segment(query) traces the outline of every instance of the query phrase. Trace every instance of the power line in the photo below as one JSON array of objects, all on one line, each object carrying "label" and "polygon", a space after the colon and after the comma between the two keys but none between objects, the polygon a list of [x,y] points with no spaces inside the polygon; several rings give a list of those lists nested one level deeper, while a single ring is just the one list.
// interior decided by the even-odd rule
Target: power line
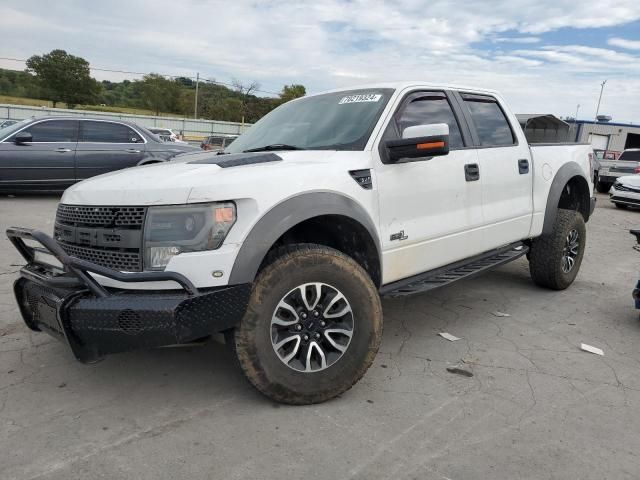
[{"label": "power line", "polygon": [[[114,73],[118,73],[136,75],[148,75],[150,72],[137,72],[122,70],[110,69],[90,66],[90,70]],[[199,76],[199,80],[228,87],[237,88],[234,84],[206,78]],[[158,75],[171,78],[187,78],[193,80],[198,80],[195,76],[182,75],[160,74],[158,72]],[[20,59],[4,57],[0,57],[0,60],[16,61],[25,63],[27,59]],[[254,91],[278,96],[281,95],[277,92],[268,91],[259,89],[254,89]]]}]

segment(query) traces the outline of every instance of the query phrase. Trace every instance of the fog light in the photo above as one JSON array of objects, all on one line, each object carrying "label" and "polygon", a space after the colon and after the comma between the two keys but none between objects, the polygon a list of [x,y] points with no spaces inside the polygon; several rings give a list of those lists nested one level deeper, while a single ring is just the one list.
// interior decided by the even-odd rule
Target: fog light
[{"label": "fog light", "polygon": [[153,269],[164,268],[168,264],[170,259],[174,256],[180,254],[180,248],[175,246],[170,246],[164,247],[150,247],[148,251],[148,258],[149,262],[148,266]]}]

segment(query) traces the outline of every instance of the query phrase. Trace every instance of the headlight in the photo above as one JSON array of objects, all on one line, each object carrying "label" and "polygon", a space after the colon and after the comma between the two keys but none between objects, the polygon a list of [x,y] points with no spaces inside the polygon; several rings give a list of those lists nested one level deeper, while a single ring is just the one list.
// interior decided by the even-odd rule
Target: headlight
[{"label": "headlight", "polygon": [[236,212],[235,205],[229,201],[224,203],[200,204],[160,207],[150,207],[148,211],[144,229],[145,270],[162,270],[173,256],[186,252],[192,252],[216,249],[220,247],[236,220]]}]

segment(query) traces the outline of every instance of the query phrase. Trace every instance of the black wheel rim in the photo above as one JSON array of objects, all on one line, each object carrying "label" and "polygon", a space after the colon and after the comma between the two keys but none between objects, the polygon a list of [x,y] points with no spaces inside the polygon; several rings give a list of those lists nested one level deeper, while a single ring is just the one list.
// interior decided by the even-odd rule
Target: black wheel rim
[{"label": "black wheel rim", "polygon": [[564,273],[568,273],[572,271],[575,265],[579,252],[580,244],[579,240],[580,240],[578,231],[574,229],[569,232],[566,238],[565,245],[563,250],[563,254],[561,262],[562,269]]},{"label": "black wheel rim", "polygon": [[343,357],[349,346],[354,332],[354,318],[350,303],[338,289],[325,283],[316,282],[301,285],[288,292],[277,305],[271,319],[271,340],[274,351],[280,360],[291,369],[307,373],[318,372],[330,367]]}]

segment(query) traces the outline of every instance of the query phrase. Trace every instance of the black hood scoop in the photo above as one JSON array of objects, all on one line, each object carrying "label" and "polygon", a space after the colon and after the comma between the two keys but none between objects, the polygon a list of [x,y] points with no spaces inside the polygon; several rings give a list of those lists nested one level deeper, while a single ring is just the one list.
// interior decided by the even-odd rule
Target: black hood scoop
[{"label": "black hood scoop", "polygon": [[248,165],[272,162],[282,161],[281,157],[273,153],[261,152],[254,153],[245,153],[222,155],[215,155],[204,159],[192,161],[187,163],[194,164],[214,164],[219,166],[222,168],[227,168]]}]

